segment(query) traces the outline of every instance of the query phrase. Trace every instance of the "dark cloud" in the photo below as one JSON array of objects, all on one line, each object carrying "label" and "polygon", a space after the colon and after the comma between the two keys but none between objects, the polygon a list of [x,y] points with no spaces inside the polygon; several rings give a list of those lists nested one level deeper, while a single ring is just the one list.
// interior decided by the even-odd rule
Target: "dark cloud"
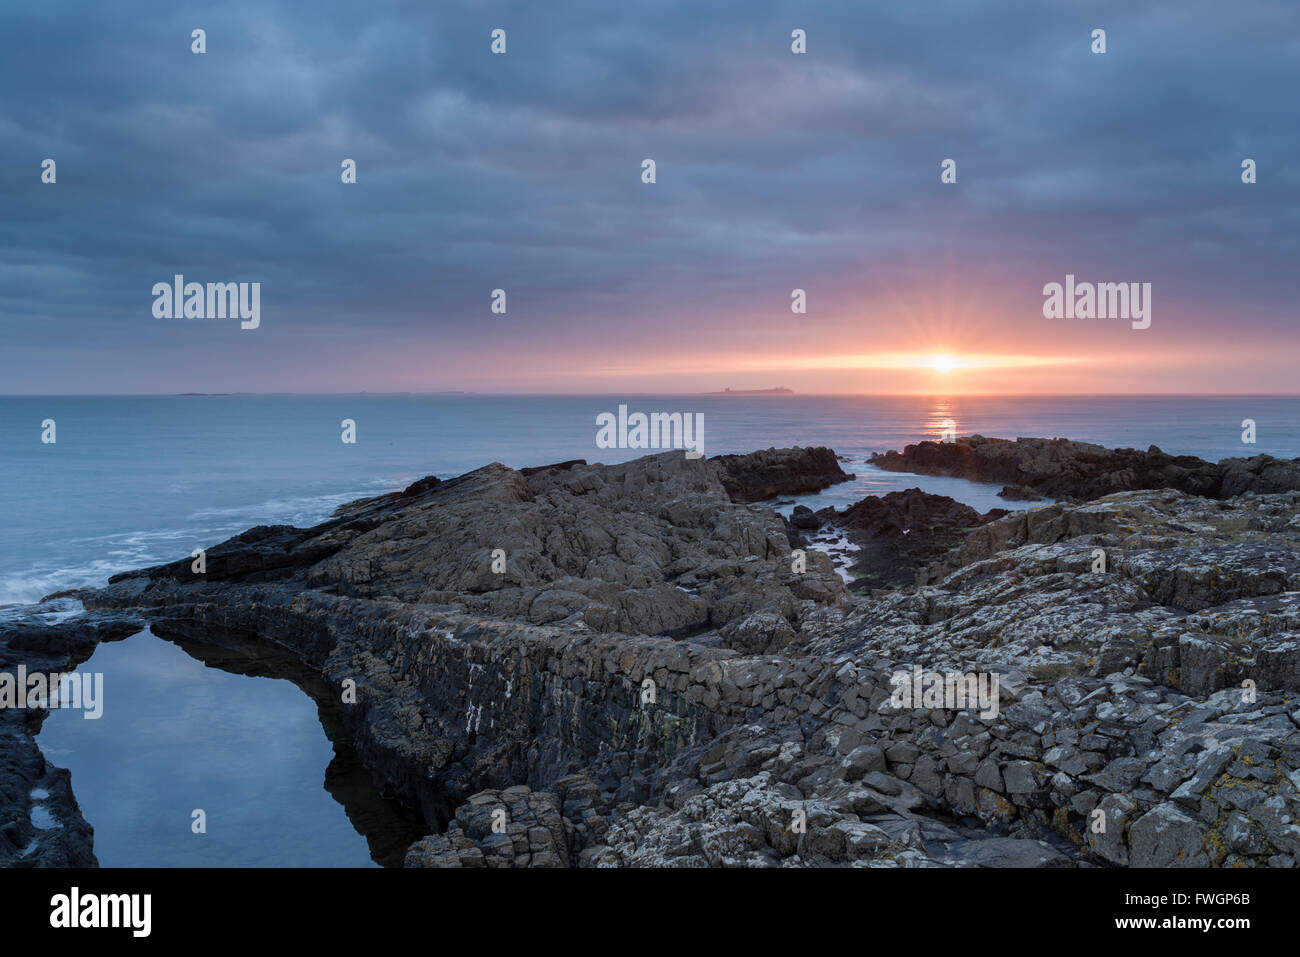
[{"label": "dark cloud", "polygon": [[[0,207],[0,391],[74,391],[88,378],[122,389],[170,388],[158,359],[219,378],[221,368],[254,368],[271,389],[278,369],[330,389],[328,356],[427,337],[484,355],[513,346],[484,328],[489,290],[502,285],[532,334],[585,341],[596,318],[612,341],[646,327],[689,332],[706,316],[730,334],[772,335],[791,285],[812,287],[835,308],[956,275],[974,296],[981,286],[1033,311],[1041,284],[1071,271],[1153,282],[1165,310],[1187,309],[1190,331],[1215,333],[1205,309],[1232,310],[1234,332],[1291,329],[1291,275],[1298,250],[1295,95],[1300,7],[1266,1],[898,4],[748,2],[258,3],[38,3],[0,12]],[[191,279],[262,281],[264,326],[255,346],[232,329],[201,330],[152,319],[150,286],[180,271]],[[60,164],[57,187],[39,184],[39,162],[49,155]],[[1241,157],[1260,162],[1258,186],[1238,183]],[[958,186],[939,186],[939,161],[958,159]],[[489,55],[489,30],[508,29],[509,54]],[[808,30],[808,55],[789,54],[791,28]],[[359,162],[358,186],[338,182],[343,157]],[[1094,26],[1109,31],[1106,56],[1087,49]],[[659,183],[640,185],[640,160],[658,161]],[[207,55],[188,52],[193,27],[207,30]]]}]

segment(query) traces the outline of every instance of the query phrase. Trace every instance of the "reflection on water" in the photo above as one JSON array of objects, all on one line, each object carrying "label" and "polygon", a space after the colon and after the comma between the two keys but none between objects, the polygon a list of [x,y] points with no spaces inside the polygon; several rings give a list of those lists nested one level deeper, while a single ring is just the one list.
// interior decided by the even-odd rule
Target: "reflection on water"
[{"label": "reflection on water", "polygon": [[[52,711],[37,739],[50,762],[71,769],[73,789],[86,819],[95,829],[95,852],[101,866],[367,866],[400,864],[405,848],[427,831],[419,815],[380,797],[342,730],[326,686],[287,654],[279,657],[264,647],[224,641],[222,648],[186,640],[164,641],[147,629],[125,641],[101,644],[80,670],[104,673],[104,712],[99,720],[85,720],[78,711]],[[193,811],[205,811],[206,833],[192,833]],[[295,679],[261,677],[269,672]]]},{"label": "reflection on water", "polygon": [[948,399],[934,399],[927,415],[923,434],[918,437],[917,441],[951,441],[962,432],[956,419],[955,403]]},{"label": "reflection on water", "polygon": [[919,442],[951,442],[963,433],[960,425],[957,420],[957,403],[952,399],[937,399],[930,399],[930,409],[926,414],[926,422],[921,434],[913,440]]}]

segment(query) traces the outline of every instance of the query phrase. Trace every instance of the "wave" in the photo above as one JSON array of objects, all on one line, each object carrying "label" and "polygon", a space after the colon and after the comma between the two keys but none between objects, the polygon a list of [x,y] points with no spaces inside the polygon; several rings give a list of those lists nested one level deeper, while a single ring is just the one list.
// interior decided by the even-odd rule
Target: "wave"
[{"label": "wave", "polygon": [[196,510],[187,517],[191,520],[234,519],[244,522],[243,529],[257,524],[283,524],[304,525],[315,524],[325,519],[339,506],[354,500],[389,491],[399,490],[406,486],[385,480],[371,480],[356,491],[324,495],[302,496],[274,499],[252,506],[239,506]]},{"label": "wave", "polygon": [[216,544],[259,524],[286,524],[309,526],[325,520],[340,504],[393,489],[392,481],[372,480],[347,493],[279,498],[245,506],[192,511],[184,528],[157,528],[70,539],[57,543],[62,556],[34,562],[22,571],[0,572],[0,607],[37,603],[46,595],[70,589],[102,586],[113,575],[138,568],[164,563],[188,556],[196,546]]}]

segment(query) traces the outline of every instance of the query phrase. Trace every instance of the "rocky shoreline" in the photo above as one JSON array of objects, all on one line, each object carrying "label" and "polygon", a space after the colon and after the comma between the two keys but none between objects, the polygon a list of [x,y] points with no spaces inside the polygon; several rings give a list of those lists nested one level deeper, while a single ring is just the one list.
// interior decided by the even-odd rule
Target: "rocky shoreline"
[{"label": "rocky shoreline", "polygon": [[1174,489],[1209,498],[1229,498],[1250,492],[1266,494],[1300,489],[1300,460],[1285,460],[1266,455],[1225,459],[1215,464],[1193,456],[1171,456],[1153,445],[1146,451],[1112,448],[1060,438],[1020,438],[1012,440],[974,435],[945,442],[925,441],[869,458],[873,465],[891,471],[965,478],[973,481],[1007,484],[1001,495],[1012,500],[1031,500],[1035,497],[1087,500],[1121,491],[1156,489]]},{"label": "rocky shoreline", "polygon": [[[760,501],[822,489],[846,478],[831,449],[797,449],[693,460],[673,451],[610,467],[577,461],[517,471],[496,463],[447,481],[424,479],[399,493],[350,503],[313,529],[263,525],[206,551],[206,574],[192,574],[190,559],[114,577],[107,587],[80,595],[90,613],[66,623],[64,638],[3,635],[7,668],[27,655],[61,653],[72,663],[141,620],[193,636],[210,630],[291,653],[345,704],[338,718],[381,789],[421,812],[430,832],[405,852],[406,866],[1294,866],[1300,850],[1300,489],[1300,461],[1227,460],[1228,464],[1039,439],[1010,443],[976,438],[880,456],[880,466],[1006,482],[1066,501],[1024,511],[984,513],[915,489],[785,520]],[[65,845],[22,858],[24,800],[50,773],[27,729],[7,736],[0,788],[17,832],[0,831],[0,863],[92,862],[89,828],[68,827]],[[996,708],[890,706],[900,672],[997,676]],[[815,539],[832,530],[855,545],[851,588]]]}]

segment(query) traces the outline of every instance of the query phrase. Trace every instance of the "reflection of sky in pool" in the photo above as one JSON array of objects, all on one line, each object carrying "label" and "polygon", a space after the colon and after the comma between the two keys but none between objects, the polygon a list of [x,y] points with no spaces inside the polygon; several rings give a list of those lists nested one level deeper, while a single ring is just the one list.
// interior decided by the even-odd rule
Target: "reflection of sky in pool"
[{"label": "reflection of sky in pool", "polygon": [[[288,680],[241,676],[210,668],[147,630],[123,641],[101,644],[79,671],[103,671],[103,716],[89,721],[79,711],[51,711],[37,739],[50,762],[71,769],[73,790],[85,818],[95,829],[94,850],[102,866],[374,866],[365,840],[351,825],[344,809],[324,788],[325,770],[335,753],[318,719],[316,703]],[[206,812],[207,834],[191,833],[192,812],[199,807]]]}]

